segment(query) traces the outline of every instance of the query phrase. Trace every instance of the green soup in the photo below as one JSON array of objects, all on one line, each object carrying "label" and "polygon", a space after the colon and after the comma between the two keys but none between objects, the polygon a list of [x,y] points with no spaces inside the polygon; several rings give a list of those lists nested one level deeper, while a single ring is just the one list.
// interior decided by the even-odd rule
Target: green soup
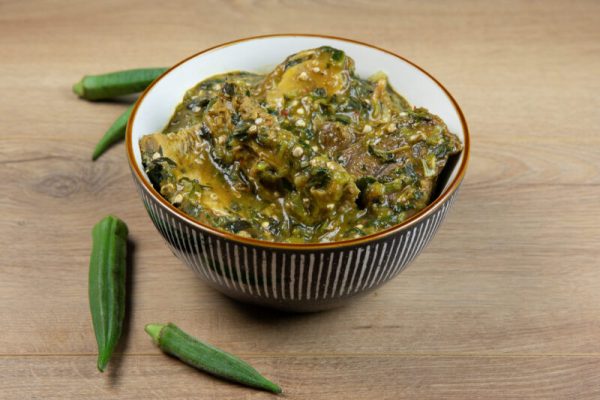
[{"label": "green soup", "polygon": [[142,137],[140,141],[144,168],[154,187],[173,205],[200,222],[243,236],[278,242],[329,242],[367,235],[400,223],[423,208],[429,203],[437,178],[451,155],[460,153],[462,146],[457,136],[449,132],[443,121],[423,108],[414,108],[391,87],[383,72],[364,80],[355,75],[353,60],[338,49],[322,47],[293,54],[266,76],[244,72],[231,72],[206,79],[187,92],[164,131]]}]

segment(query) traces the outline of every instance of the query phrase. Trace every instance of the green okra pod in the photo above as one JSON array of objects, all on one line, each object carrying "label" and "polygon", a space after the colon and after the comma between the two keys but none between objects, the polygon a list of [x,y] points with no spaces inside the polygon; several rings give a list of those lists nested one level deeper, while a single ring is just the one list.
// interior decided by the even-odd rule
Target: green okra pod
[{"label": "green okra pod", "polygon": [[103,100],[134,93],[142,91],[159,76],[167,70],[167,68],[140,68],[114,72],[98,75],[89,75],[85,76],[73,86],[73,92],[82,98],[89,100]]},{"label": "green okra pod", "polygon": [[283,390],[276,384],[268,380],[246,362],[229,353],[223,351],[211,345],[202,342],[184,332],[172,323],[166,324],[147,324],[145,330],[163,351],[176,357],[194,367],[220,377],[252,387],[280,394]]},{"label": "green okra pod", "polygon": [[89,281],[88,290],[91,313],[98,349],[97,368],[103,373],[109,361],[121,335],[125,311],[126,252],[128,229],[125,223],[118,218],[109,215],[96,224],[92,231],[93,243],[89,269]]},{"label": "green okra pod", "polygon": [[92,160],[95,160],[108,149],[111,145],[124,138],[129,117],[130,117],[133,107],[134,106],[130,106],[127,110],[120,115],[106,132],[97,144],[93,152],[92,156]]}]

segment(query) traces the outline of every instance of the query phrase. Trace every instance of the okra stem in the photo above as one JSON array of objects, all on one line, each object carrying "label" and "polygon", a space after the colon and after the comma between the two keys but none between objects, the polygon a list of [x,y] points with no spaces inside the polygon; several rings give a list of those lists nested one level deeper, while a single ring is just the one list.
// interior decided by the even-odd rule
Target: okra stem
[{"label": "okra stem", "polygon": [[233,355],[208,344],[202,342],[184,332],[172,323],[166,324],[147,324],[145,330],[161,350],[178,358],[187,364],[216,376],[256,388],[280,394],[283,390],[276,384],[268,380],[246,362]]}]

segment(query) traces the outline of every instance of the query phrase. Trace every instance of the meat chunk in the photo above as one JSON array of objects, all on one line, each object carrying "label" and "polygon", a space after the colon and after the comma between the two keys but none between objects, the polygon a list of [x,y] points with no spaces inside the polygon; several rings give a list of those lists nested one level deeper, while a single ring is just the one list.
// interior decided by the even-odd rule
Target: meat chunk
[{"label": "meat chunk", "polygon": [[355,140],[355,133],[351,127],[335,121],[328,121],[318,124],[314,124],[318,142],[325,153],[332,159],[337,159],[337,156],[350,147]]},{"label": "meat chunk", "polygon": [[323,96],[340,95],[346,93],[349,89],[351,78],[354,72],[354,61],[345,55],[343,51],[326,46],[299,52],[289,57],[275,68],[265,79],[260,87],[260,96],[265,98],[268,105],[280,110],[285,99],[299,98],[314,92],[321,92]]}]

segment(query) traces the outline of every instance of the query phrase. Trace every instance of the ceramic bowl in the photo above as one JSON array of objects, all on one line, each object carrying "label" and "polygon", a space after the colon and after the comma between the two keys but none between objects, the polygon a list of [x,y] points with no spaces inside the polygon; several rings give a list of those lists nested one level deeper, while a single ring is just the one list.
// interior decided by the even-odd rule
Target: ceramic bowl
[{"label": "ceramic bowl", "polygon": [[[392,279],[411,263],[433,238],[455,199],[466,169],[469,153],[469,133],[463,114],[450,93],[433,77],[415,64],[391,52],[352,40],[325,36],[292,34],[255,37],[229,42],[197,53],[176,64],[155,81],[141,96],[133,109],[127,129],[127,154],[135,183],[150,218],[175,255],[193,270],[197,276],[222,293],[238,300],[281,309],[297,311],[315,311],[334,307],[377,288]],[[357,74],[365,78],[378,71],[384,71],[395,89],[415,105],[425,107],[442,118],[452,132],[460,136],[465,148],[455,163],[446,168],[447,176],[435,199],[422,211],[400,224],[374,234],[355,239],[321,244],[294,244],[276,243],[246,238],[205,225],[191,218],[171,205],[153,188],[143,169],[138,141],[144,135],[162,130],[186,91],[200,81],[213,75],[234,70],[266,72],[295,52],[325,45],[339,48],[355,60]]]}]

